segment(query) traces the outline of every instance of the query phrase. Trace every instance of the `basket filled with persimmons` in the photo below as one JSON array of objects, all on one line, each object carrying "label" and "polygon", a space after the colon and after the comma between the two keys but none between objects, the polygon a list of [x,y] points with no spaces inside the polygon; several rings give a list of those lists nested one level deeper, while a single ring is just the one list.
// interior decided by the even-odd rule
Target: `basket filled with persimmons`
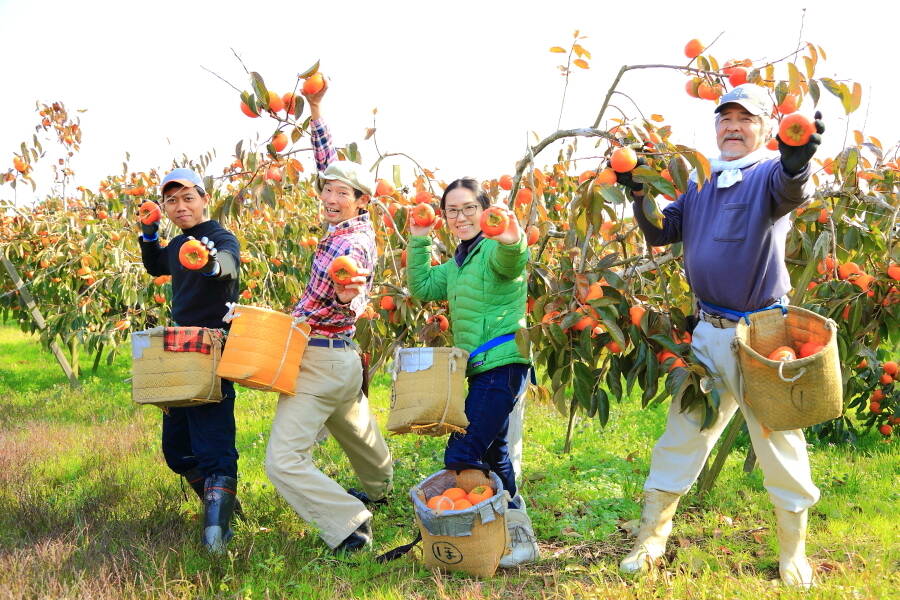
[{"label": "basket filled with persimmons", "polygon": [[749,314],[741,318],[737,326],[733,347],[738,356],[743,382],[744,398],[762,425],[773,431],[796,429],[811,426],[840,416],[843,404],[841,375],[837,341],[837,326],[835,322],[816,313],[799,307],[778,305],[774,308]]}]

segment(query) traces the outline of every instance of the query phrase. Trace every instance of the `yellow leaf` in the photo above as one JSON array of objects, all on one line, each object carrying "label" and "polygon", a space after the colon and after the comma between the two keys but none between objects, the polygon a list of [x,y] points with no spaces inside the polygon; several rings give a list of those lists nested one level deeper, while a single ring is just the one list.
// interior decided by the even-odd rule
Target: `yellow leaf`
[{"label": "yellow leaf", "polygon": [[554,46],[548,50],[552,53],[564,53],[567,51],[563,48],[558,46]]},{"label": "yellow leaf", "polygon": [[882,148],[882,144],[879,139],[873,136],[869,136],[870,141],[877,147],[880,149]]},{"label": "yellow leaf", "polygon": [[854,82],[853,87],[851,98],[851,111],[854,111],[860,106],[862,97],[862,87],[858,82]]},{"label": "yellow leaf", "polygon": [[664,121],[664,117],[662,115],[658,114],[652,114],[650,119],[656,122],[662,122]]},{"label": "yellow leaf", "polygon": [[864,139],[863,133],[857,130],[853,131],[855,141],[857,145],[861,145],[863,143]]},{"label": "yellow leaf", "polygon": [[584,48],[578,44],[574,44],[573,47],[574,52],[580,57],[585,57],[589,59],[592,58],[590,53]]},{"label": "yellow leaf", "polygon": [[581,59],[575,59],[572,63],[583,69],[588,69],[589,67],[588,63],[585,60]]}]

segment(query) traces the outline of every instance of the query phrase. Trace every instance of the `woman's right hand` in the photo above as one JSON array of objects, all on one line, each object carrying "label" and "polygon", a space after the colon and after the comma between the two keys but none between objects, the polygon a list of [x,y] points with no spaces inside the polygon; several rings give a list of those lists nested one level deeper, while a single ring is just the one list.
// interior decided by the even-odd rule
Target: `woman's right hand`
[{"label": "woman's right hand", "polygon": [[433,221],[430,225],[424,226],[419,226],[414,224],[410,218],[409,225],[409,229],[412,236],[429,236],[434,227],[436,221]]}]

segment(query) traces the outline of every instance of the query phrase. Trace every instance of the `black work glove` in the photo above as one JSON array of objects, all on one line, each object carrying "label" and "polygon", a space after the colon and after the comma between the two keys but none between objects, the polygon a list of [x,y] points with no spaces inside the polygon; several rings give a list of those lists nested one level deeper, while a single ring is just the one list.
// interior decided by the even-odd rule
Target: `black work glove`
[{"label": "black work glove", "polygon": [[[616,177],[617,183],[624,186],[628,190],[632,192],[640,192],[643,188],[643,183],[635,182],[632,176],[632,171],[622,173],[616,172]],[[638,166],[647,165],[646,161],[643,156],[638,156],[636,167]]]},{"label": "black work glove", "polygon": [[[208,250],[208,258],[207,262],[198,272],[204,275],[211,276],[217,276],[221,271],[221,267],[216,259],[217,251],[214,242],[206,237],[204,237],[199,240]],[[194,236],[189,236],[187,240],[194,240]]]},{"label": "black work glove", "polygon": [[824,132],[825,128],[820,110],[815,112],[814,119],[814,124],[816,132],[811,135],[809,141],[805,144],[801,146],[790,146],[786,144],[776,135],[779,151],[781,155],[781,162],[784,172],[791,176],[795,176],[803,171],[814,155],[822,140],[821,134]]},{"label": "black work glove", "polygon": [[140,224],[142,236],[145,241],[152,241],[157,239],[159,226],[158,221],[157,221],[148,225],[143,223]]}]

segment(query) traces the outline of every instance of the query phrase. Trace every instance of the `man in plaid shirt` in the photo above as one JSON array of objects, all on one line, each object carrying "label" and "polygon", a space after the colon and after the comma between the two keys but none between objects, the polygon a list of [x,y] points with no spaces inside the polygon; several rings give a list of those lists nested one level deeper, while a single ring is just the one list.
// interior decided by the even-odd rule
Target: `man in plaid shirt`
[{"label": "man in plaid shirt", "polygon": [[[371,513],[365,505],[381,502],[390,489],[393,476],[391,455],[376,423],[369,410],[367,396],[362,392],[363,370],[356,346],[351,340],[357,320],[367,305],[377,255],[373,230],[366,206],[372,191],[364,180],[361,166],[349,161],[338,161],[327,127],[320,117],[320,103],[328,85],[318,94],[307,97],[312,118],[310,127],[319,176],[319,196],[328,232],[318,245],[312,264],[310,280],[292,315],[306,317],[311,329],[311,338],[303,357],[294,396],[282,395],[279,399],[266,456],[266,471],[277,490],[302,518],[315,524],[327,545],[336,552],[353,552],[369,546],[372,538]],[[344,449],[365,491],[348,491],[316,468],[312,461],[312,450],[323,425]],[[334,257],[350,255],[367,274],[354,277],[349,285],[337,285],[326,272]]]}]

